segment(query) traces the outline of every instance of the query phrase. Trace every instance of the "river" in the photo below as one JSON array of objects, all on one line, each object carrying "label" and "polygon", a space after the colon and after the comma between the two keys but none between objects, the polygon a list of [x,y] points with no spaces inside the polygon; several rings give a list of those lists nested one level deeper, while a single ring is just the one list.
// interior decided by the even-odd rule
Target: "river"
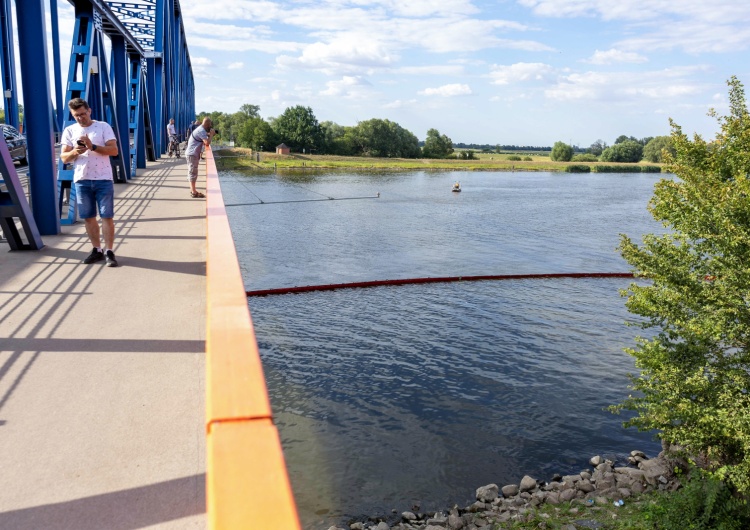
[{"label": "river", "polygon": [[[651,435],[620,427],[624,418],[604,410],[627,395],[627,374],[634,371],[632,358],[623,352],[640,330],[623,324],[630,319],[618,290],[628,286],[628,279],[551,279],[410,285],[249,298],[273,408],[303,526],[315,530],[369,515],[399,513],[417,504],[426,511],[471,503],[478,485],[518,483],[524,474],[548,480],[552,473],[580,472],[595,453],[621,460],[634,448],[653,456],[660,448]],[[416,277],[581,272],[629,272],[628,266],[616,251],[620,232],[640,241],[641,234],[663,230],[645,210],[659,174],[579,174],[500,172],[316,173],[263,174],[223,171],[220,180],[228,211],[247,290]],[[458,179],[464,191],[452,194],[451,185]]]}]

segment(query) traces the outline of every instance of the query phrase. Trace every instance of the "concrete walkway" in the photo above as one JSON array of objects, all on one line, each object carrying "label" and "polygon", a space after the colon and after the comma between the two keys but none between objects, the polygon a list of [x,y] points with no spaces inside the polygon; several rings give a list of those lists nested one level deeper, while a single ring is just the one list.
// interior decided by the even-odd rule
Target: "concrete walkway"
[{"label": "concrete walkway", "polygon": [[[10,251],[3,240],[0,249],[0,529],[32,529],[119,530],[141,528],[205,528],[204,344],[206,320],[205,285],[205,199],[190,198],[184,159],[153,162],[128,184],[116,184],[116,252],[120,268],[106,268],[103,262],[85,266],[80,262],[91,250],[82,222],[62,228],[62,235],[42,237],[46,247],[40,251]],[[205,168],[201,169],[199,189],[205,188]]]}]

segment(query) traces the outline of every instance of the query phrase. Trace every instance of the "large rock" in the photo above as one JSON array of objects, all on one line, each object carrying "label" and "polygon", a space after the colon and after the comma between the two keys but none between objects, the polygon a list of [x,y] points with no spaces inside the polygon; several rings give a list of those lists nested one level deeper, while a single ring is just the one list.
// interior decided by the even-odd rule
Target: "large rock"
[{"label": "large rock", "polygon": [[661,476],[667,477],[671,473],[666,463],[661,459],[652,459],[650,460],[646,460],[639,463],[639,468],[644,472],[647,482],[651,484],[655,484]]},{"label": "large rock", "polygon": [[459,516],[455,514],[452,514],[448,516],[447,527],[451,530],[459,530],[465,527],[465,523],[463,519]]},{"label": "large rock", "polygon": [[559,498],[560,502],[568,502],[576,498],[577,497],[577,493],[575,489],[571,489],[560,492]]},{"label": "large rock", "polygon": [[481,487],[476,490],[476,499],[482,502],[489,503],[495,500],[498,496],[499,489],[496,484],[491,484]]},{"label": "large rock", "polygon": [[537,484],[535,479],[527,475],[522,478],[519,488],[521,492],[532,491],[536,488]]},{"label": "large rock", "polygon": [[507,497],[512,497],[518,494],[519,492],[519,486],[514,484],[510,484],[510,485],[503,486],[501,490],[504,496]]},{"label": "large rock", "polygon": [[593,484],[588,480],[582,480],[577,483],[576,488],[580,491],[584,492],[585,493],[589,493],[595,490],[595,488]]}]

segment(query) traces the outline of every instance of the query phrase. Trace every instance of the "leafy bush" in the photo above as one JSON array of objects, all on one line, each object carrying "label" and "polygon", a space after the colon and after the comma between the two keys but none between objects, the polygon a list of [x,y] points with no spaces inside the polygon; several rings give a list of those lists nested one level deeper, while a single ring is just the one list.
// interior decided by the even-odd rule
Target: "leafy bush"
[{"label": "leafy bush", "polygon": [[573,147],[563,142],[559,141],[554,144],[550,156],[551,160],[556,161],[571,161],[573,154]]},{"label": "leafy bush", "polygon": [[572,173],[587,173],[591,172],[591,168],[589,165],[581,164],[573,164],[565,167],[565,172]]},{"label": "leafy bush", "polygon": [[522,158],[524,159],[522,160],[527,161],[533,161],[533,158],[529,156],[526,156]]},{"label": "leafy bush", "polygon": [[707,529],[728,530],[739,530],[750,528],[750,507],[747,500],[733,496],[731,489],[721,481],[696,469],[691,474],[690,479],[683,488],[668,495],[661,495],[655,503],[646,506],[643,512],[644,519],[660,530],[703,530]]},{"label": "leafy bush", "polygon": [[624,424],[643,431],[656,430],[662,439],[685,448],[686,453],[704,457],[710,470],[742,494],[750,494],[750,298],[750,217],[748,203],[750,192],[750,117],[742,84],[733,76],[729,82],[730,116],[716,117],[721,128],[714,141],[708,142],[697,135],[691,138],[672,122],[672,141],[676,154],[667,156],[667,169],[677,177],[659,180],[648,207],[653,217],[667,229],[665,233],[644,235],[641,245],[622,235],[619,249],[638,277],[649,280],[640,284],[632,283],[624,294],[628,311],[640,318],[641,327],[655,331],[650,338],[636,338],[636,347],[626,350],[634,357],[639,373],[631,377],[631,395],[613,410],[629,409],[637,414]]},{"label": "leafy bush", "polygon": [[507,157],[507,160],[512,161],[521,161],[522,159],[520,156],[516,155],[511,155]]},{"label": "leafy bush", "polygon": [[644,165],[645,166],[641,166],[641,171],[645,173],[659,173],[661,172],[661,168],[660,166],[656,166]]},{"label": "leafy bush", "polygon": [[598,161],[598,157],[592,154],[588,153],[583,153],[585,154],[577,154],[573,156],[572,161],[575,162],[594,162]]},{"label": "leafy bush", "polygon": [[618,166],[606,165],[596,165],[592,167],[592,171],[599,173],[637,173],[641,172],[641,166],[627,165]]}]

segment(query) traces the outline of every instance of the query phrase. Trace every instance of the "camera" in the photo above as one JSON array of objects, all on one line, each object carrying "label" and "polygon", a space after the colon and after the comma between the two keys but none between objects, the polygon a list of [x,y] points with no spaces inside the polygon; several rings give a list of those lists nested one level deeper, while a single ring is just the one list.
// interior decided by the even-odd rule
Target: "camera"
[{"label": "camera", "polygon": [[215,135],[219,135],[220,133],[218,129],[212,128],[212,131],[213,129]]},{"label": "camera", "polygon": [[78,140],[77,143],[78,146],[86,147],[84,146],[86,145],[84,141],[80,140]]}]

